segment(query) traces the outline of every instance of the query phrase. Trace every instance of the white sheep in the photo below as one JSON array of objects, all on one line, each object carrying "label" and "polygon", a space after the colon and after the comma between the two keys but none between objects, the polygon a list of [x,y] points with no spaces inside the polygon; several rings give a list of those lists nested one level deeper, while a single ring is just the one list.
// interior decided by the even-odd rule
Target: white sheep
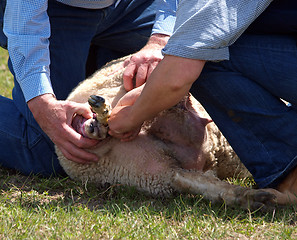
[{"label": "white sheep", "polygon": [[[203,108],[192,96],[188,95],[178,104],[170,109],[164,111],[152,120],[145,122],[138,137],[131,141],[124,142],[110,136],[105,137],[105,131],[103,138],[95,148],[90,150],[99,156],[99,162],[87,164],[79,164],[66,159],[56,147],[56,151],[62,166],[68,175],[73,179],[100,185],[118,183],[129,186],[134,186],[140,191],[156,196],[170,196],[175,192],[201,194],[206,198],[215,201],[225,201],[227,205],[236,203],[244,207],[258,207],[266,204],[270,205],[273,201],[274,196],[266,191],[247,188],[230,184],[219,179],[229,177],[248,176],[249,172],[241,163],[231,147],[213,122],[211,122],[208,115]],[[123,64],[124,59],[119,59],[108,64],[89,78],[78,85],[69,96],[67,100],[83,103],[87,102],[91,94],[101,96],[114,107],[116,103],[125,93],[122,82]],[[95,133],[97,138],[100,131],[107,128],[97,123],[93,125],[97,120],[93,119],[86,123],[84,127],[92,126],[91,135]]]}]

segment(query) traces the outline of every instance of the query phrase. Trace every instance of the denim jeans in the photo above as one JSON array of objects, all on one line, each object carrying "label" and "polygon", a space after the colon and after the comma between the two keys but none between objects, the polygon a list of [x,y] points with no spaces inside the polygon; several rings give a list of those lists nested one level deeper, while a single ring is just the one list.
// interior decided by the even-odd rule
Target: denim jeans
[{"label": "denim jeans", "polygon": [[[297,164],[297,42],[297,36],[275,35],[255,35],[243,34],[230,48],[230,60],[219,62],[208,62],[201,75],[192,86],[191,92],[203,105],[220,129],[245,165],[252,174],[259,187],[275,187]],[[285,104],[281,99],[285,100],[291,104]]]},{"label": "denim jeans", "polygon": [[0,0],[0,47],[7,49],[7,38],[3,32],[3,21],[5,8],[6,4],[6,0]]},{"label": "denim jeans", "polygon": [[[95,62],[94,66],[98,67],[114,58],[133,53],[145,45],[150,35],[155,15],[155,3],[151,0],[122,0],[117,7],[113,6],[103,9],[96,10],[71,7],[52,0],[48,0],[48,14],[50,18],[51,27],[50,48],[51,63],[50,67],[51,73],[51,80],[57,99],[65,99],[73,88],[86,77],[86,61]],[[63,170],[59,163],[56,155],[54,151],[54,145],[44,132],[42,131],[28,108],[19,85],[15,80],[15,85],[12,94],[13,100],[0,96],[0,114],[1,118],[0,123],[0,164],[6,167],[15,169],[25,174],[35,173],[45,176],[56,174],[64,174]],[[93,49],[96,49],[96,54],[92,54],[92,59],[88,59],[91,44]],[[8,65],[12,73],[14,73],[10,60]]]}]

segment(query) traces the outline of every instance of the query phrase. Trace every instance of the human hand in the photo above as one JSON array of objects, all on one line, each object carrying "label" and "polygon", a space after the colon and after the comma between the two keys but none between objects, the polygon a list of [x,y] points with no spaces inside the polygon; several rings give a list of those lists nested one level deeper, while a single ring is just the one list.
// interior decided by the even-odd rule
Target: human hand
[{"label": "human hand", "polygon": [[136,123],[131,117],[131,107],[135,102],[141,93],[142,89],[143,89],[144,85],[134,89],[127,93],[119,100],[117,104],[113,109],[110,117],[108,121],[109,129],[109,134],[114,137],[119,138],[123,141],[129,141],[135,138],[138,134],[141,128],[142,122]]},{"label": "human hand", "polygon": [[118,103],[112,111],[109,121],[110,135],[126,140],[132,139],[139,133],[142,123],[146,120],[151,119],[162,111],[171,107],[178,103],[189,91],[193,83],[199,76],[206,62],[202,60],[190,59],[167,55],[164,58],[151,75],[146,84],[127,93],[120,99]]},{"label": "human hand", "polygon": [[57,146],[61,151],[64,156],[68,159],[78,163],[90,163],[98,160],[96,155],[85,150],[96,145],[99,141],[90,139],[84,137],[75,131],[71,125],[75,115],[81,115],[85,118],[92,118],[93,114],[88,105],[67,101],[59,101],[51,94],[45,94],[32,99],[27,103],[34,117],[42,129]]},{"label": "human hand", "polygon": [[142,122],[135,122],[131,117],[131,106],[116,106],[112,111],[111,115],[108,121],[109,129],[109,134],[114,137],[121,139],[123,141],[130,141],[134,139],[139,133],[142,125]]},{"label": "human hand", "polygon": [[169,38],[169,36],[161,34],[153,34],[150,38],[146,46],[136,53],[129,59],[127,59],[124,63],[125,70],[123,74],[123,80],[125,89],[128,91],[132,90],[133,88],[141,86],[145,82],[159,62],[163,59],[161,52],[162,49],[166,44]]},{"label": "human hand", "polygon": [[142,91],[145,84],[144,84],[139,87],[135,88],[128,92],[123,96],[122,96],[116,104],[117,107],[122,106],[132,106],[140,95]]}]

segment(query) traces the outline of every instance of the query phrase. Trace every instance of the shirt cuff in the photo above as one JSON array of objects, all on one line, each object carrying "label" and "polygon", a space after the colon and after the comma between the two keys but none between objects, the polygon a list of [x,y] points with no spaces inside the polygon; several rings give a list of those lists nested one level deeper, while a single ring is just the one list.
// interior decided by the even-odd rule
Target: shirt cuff
[{"label": "shirt cuff", "polygon": [[26,102],[38,96],[48,93],[50,93],[54,95],[54,93],[48,74],[44,73],[40,73],[42,74],[35,74],[28,77],[26,79],[19,83],[23,92]]},{"label": "shirt cuff", "polygon": [[176,17],[171,15],[170,15],[166,17],[164,15],[160,15],[156,20],[152,29],[152,34],[163,34],[171,36],[173,32],[175,21]]},{"label": "shirt cuff", "polygon": [[201,60],[210,61],[216,61],[229,60],[229,49],[228,47],[216,48],[196,48],[191,46],[187,46],[176,44],[175,44],[168,42],[164,49],[163,48],[162,53],[165,55],[170,55],[177,56],[185,58]]}]

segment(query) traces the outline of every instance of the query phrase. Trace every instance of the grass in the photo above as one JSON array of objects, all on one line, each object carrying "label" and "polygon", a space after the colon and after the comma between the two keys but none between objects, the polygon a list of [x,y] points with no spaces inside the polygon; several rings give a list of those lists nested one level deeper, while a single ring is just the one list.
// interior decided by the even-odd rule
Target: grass
[{"label": "grass", "polygon": [[[235,206],[227,208],[224,204],[213,204],[200,196],[180,195],[170,199],[158,199],[147,197],[131,188],[120,186],[115,186],[99,189],[91,185],[82,185],[67,178],[43,178],[36,176],[26,176],[0,167],[0,239],[266,239],[297,239],[296,222],[297,218],[295,205],[283,208],[278,208],[274,211],[266,213],[259,211],[252,212],[242,210]],[[6,66],[7,52],[0,48],[0,94],[10,98],[13,79]],[[239,183],[234,180],[237,184],[252,184],[248,181]]]},{"label": "grass", "polygon": [[8,58],[7,51],[3,49],[0,47],[0,86],[0,94],[3,96],[12,98],[11,97],[11,90],[13,86],[13,78],[9,71],[7,67],[7,60]]}]

